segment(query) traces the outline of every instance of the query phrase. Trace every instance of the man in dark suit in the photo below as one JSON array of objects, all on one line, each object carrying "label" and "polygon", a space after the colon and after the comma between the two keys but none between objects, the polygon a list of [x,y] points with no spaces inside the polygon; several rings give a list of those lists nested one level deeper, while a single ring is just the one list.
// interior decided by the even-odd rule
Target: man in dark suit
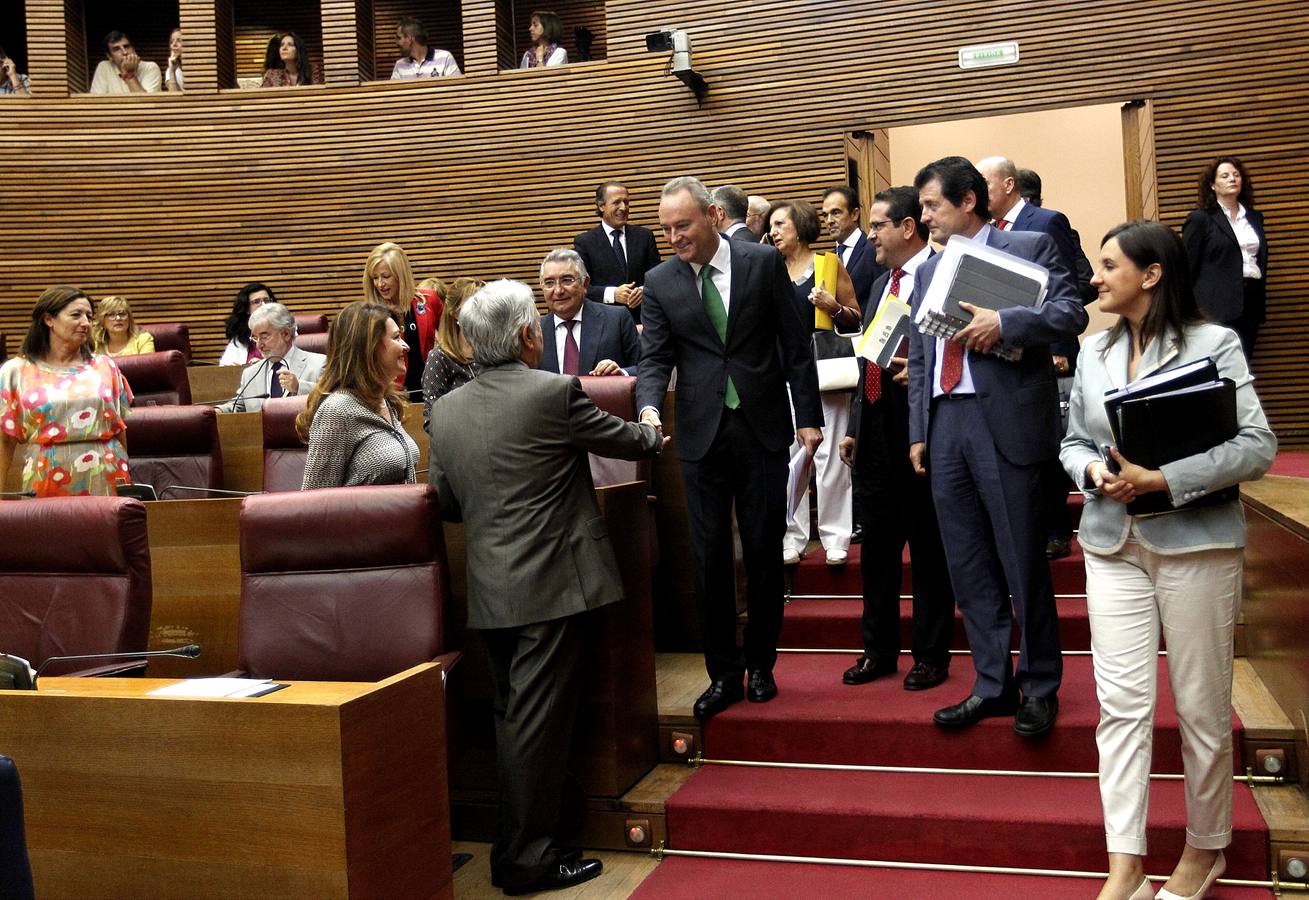
[{"label": "man in dark suit", "polygon": [[856,192],[848,186],[839,186],[826,189],[822,201],[820,215],[835,245],[834,250],[839,256],[853,282],[856,296],[861,310],[867,310],[872,283],[887,271],[876,261],[874,251],[862,227],[860,206]]},{"label": "man in dark suit", "polygon": [[[954,601],[928,479],[914,472],[909,459],[908,373],[902,362],[898,370],[883,369],[874,362],[860,358],[860,386],[852,397],[849,427],[838,448],[843,461],[853,469],[857,501],[856,518],[865,526],[861,565],[864,608],[862,618],[863,654],[842,678],[846,684],[862,684],[896,672],[901,645],[899,625],[902,554],[907,540],[911,552],[913,605],[911,646],[914,664],[904,680],[906,690],[923,690],[940,684],[947,678],[954,618]],[[915,189],[898,186],[878,193],[870,210],[870,235],[878,265],[890,268],[872,286],[871,299],[864,312],[863,327],[865,331],[884,302],[910,299],[918,268],[932,256]]]},{"label": "man in dark suit", "polygon": [[[697,179],[681,176],[664,185],[659,208],[660,227],[677,255],[651,271],[647,277],[641,370],[637,385],[637,404],[642,420],[658,427],[672,368],[677,367],[675,444],[685,483],[706,666],[712,683],[694,704],[695,716],[705,719],[743,698],[765,703],[778,693],[772,673],[783,610],[782,542],[786,526],[786,494],[789,447],[798,438],[811,456],[821,440],[822,411],[807,329],[801,326],[784,260],[772,247],[725,239],[714,227],[716,212],[707,189]],[[743,648],[738,648],[731,519],[734,505],[744,555],[748,617]],[[795,410],[794,425],[788,400],[788,385]],[[748,689],[743,692],[742,677],[748,671]]]},{"label": "man in dark suit", "polygon": [[[929,472],[952,583],[970,642],[976,679],[968,698],[936,712],[933,719],[944,728],[970,725],[986,717],[1014,715],[1014,730],[1025,737],[1044,734],[1054,725],[1062,671],[1056,611],[1039,505],[1042,468],[1057,454],[1061,436],[1057,392],[1048,344],[1080,333],[1089,320],[1053,241],[1047,235],[1001,231],[987,224],[990,218],[985,178],[965,158],[947,157],[922,168],[915,178],[924,222],[933,238],[943,244],[959,234],[1044,266],[1050,275],[1046,300],[1036,308],[1017,307],[997,312],[964,304],[974,319],[951,340],[926,337],[913,328],[910,343],[910,456],[917,473]],[[920,308],[940,259],[938,255],[919,266],[911,306]],[[1022,633],[1016,674],[1009,653],[1014,621]],[[1000,346],[1023,351],[1017,363],[987,353]]]},{"label": "man in dark suit", "polygon": [[[1032,231],[1048,234],[1055,241],[1062,262],[1073,275],[1077,291],[1084,305],[1097,299],[1098,290],[1090,284],[1092,269],[1081,247],[1080,238],[1063,213],[1043,208],[1039,197],[1031,201],[1024,195],[1019,183],[1019,171],[1013,161],[996,155],[982,160],[976,166],[987,181],[989,204],[993,226],[1005,231]],[[1049,463],[1042,492],[1045,499],[1044,513],[1047,530],[1046,555],[1050,560],[1069,556],[1073,526],[1066,502],[1071,484],[1057,458]],[[1052,361],[1059,383],[1061,404],[1066,404],[1081,346],[1075,337],[1050,343]]]},{"label": "man in dark suit", "polygon": [[634,321],[639,322],[645,273],[658,264],[660,259],[653,234],[649,229],[628,222],[630,207],[627,187],[618,182],[610,181],[599,185],[595,195],[597,214],[603,219],[599,225],[574,237],[574,248],[581,257],[591,278],[586,297],[593,301],[619,305],[628,308]]},{"label": "man in dark suit", "polygon": [[562,248],[551,251],[543,260],[540,271],[540,280],[546,303],[551,311],[540,317],[545,350],[537,367],[546,371],[571,375],[636,375],[640,356],[638,337],[630,315],[622,309],[593,302],[585,298],[589,280],[584,263],[576,252]]},{"label": "man in dark suit", "polygon": [[466,525],[469,627],[479,629],[490,653],[494,679],[499,818],[491,858],[492,882],[512,895],[576,885],[598,875],[602,865],[554,846],[564,781],[561,757],[570,744],[580,687],[579,662],[585,612],[623,599],[618,566],[594,495],[587,453],[631,459],[657,455],[662,443],[655,429],[606,414],[590,403],[577,381],[534,370],[544,347],[531,289],[517,282],[499,281],[487,285],[460,308],[460,325],[482,370],[477,379],[433,403],[431,425],[431,482],[438,487],[443,516]]},{"label": "man in dark suit", "polygon": [[746,221],[749,211],[748,195],[738,187],[731,185],[724,185],[712,190],[711,199],[718,212],[716,229],[733,240],[758,243],[758,238],[747,226]]}]

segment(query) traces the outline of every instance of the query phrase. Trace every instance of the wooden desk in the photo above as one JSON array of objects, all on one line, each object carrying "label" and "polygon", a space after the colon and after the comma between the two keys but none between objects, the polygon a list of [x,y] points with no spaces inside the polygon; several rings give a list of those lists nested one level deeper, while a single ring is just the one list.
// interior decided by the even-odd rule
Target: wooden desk
[{"label": "wooden desk", "polygon": [[260,699],[214,700],[151,697],[146,694],[170,680],[42,678],[39,692],[0,692],[0,731],[22,777],[29,848],[38,897],[288,897],[453,897],[445,761],[444,699],[440,665],[426,663],[378,683],[300,683]]}]

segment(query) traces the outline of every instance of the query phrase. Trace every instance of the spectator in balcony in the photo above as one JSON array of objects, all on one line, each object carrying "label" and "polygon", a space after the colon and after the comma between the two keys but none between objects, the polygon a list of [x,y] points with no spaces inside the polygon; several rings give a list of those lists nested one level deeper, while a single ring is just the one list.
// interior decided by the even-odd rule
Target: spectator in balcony
[{"label": "spectator in balcony", "polygon": [[166,90],[181,93],[185,91],[182,57],[184,45],[182,32],[181,28],[174,28],[170,34],[169,41],[169,49],[170,53],[167,64],[164,81]]},{"label": "spectator in balcony", "polygon": [[563,33],[563,27],[560,19],[555,13],[547,11],[534,11],[531,17],[529,31],[531,46],[523,55],[520,65],[520,69],[526,69],[547,66],[557,66],[567,64],[567,52],[561,45]]},{"label": "spectator in balcony", "polygon": [[245,365],[261,358],[260,352],[255,342],[251,340],[249,321],[250,315],[265,303],[278,302],[272,290],[262,283],[248,283],[237,294],[231,312],[225,322],[225,334],[229,341],[219,361],[219,365]]},{"label": "spectator in balcony", "polygon": [[97,304],[92,331],[94,352],[115,357],[155,352],[154,335],[139,329],[135,324],[128,301],[120,296],[106,296]]},{"label": "spectator in balcony", "polygon": [[97,66],[92,82],[90,92],[96,94],[154,93],[161,91],[162,77],[158,64],[141,60],[127,35],[117,30],[108,32],[103,41],[106,57]]},{"label": "spectator in balcony", "polygon": [[265,59],[265,69],[262,87],[284,87],[323,83],[322,75],[317,65],[313,64],[300,37],[292,31],[278,34],[271,38],[267,47]]},{"label": "spectator in balcony", "polygon": [[11,95],[30,96],[30,87],[28,75],[18,73],[16,62],[5,52],[4,47],[0,47],[0,96]]},{"label": "spectator in balcony", "polygon": [[427,30],[418,19],[404,15],[397,22],[397,45],[403,56],[395,62],[390,80],[400,80],[433,77],[458,76],[462,74],[452,54],[447,51],[430,46]]}]

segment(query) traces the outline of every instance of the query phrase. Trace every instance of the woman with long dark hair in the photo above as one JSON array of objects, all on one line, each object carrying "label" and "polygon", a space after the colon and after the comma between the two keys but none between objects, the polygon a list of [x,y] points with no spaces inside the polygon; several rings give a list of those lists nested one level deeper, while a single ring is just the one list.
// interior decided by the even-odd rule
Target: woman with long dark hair
[{"label": "woman with long dark hair", "polygon": [[225,321],[225,334],[228,341],[218,365],[245,365],[262,357],[250,334],[249,319],[252,312],[265,303],[279,302],[271,288],[262,283],[252,282],[242,287],[236,295],[231,312]]},{"label": "woman with long dark hair", "polygon": [[560,17],[551,11],[534,11],[531,15],[529,25],[530,46],[524,53],[519,67],[523,69],[563,65],[567,63],[567,51],[562,45],[563,29]]},{"label": "woman with long dark hair", "polygon": [[[1086,496],[1079,537],[1084,553],[1094,669],[1102,716],[1096,735],[1110,874],[1099,900],[1144,900],[1155,895],[1142,867],[1146,849],[1146,819],[1160,631],[1166,638],[1168,675],[1181,725],[1187,812],[1186,848],[1159,897],[1173,900],[1204,897],[1225,868],[1222,850],[1231,841],[1232,761],[1230,706],[1233,657],[1233,630],[1241,594],[1245,524],[1239,500],[1176,509],[1207,494],[1262,476],[1273,459],[1277,444],[1263,414],[1239,340],[1231,330],[1204,321],[1192,290],[1185,248],[1173,231],[1156,222],[1130,222],[1112,229],[1103,240],[1095,277],[1101,310],[1120,317],[1110,329],[1086,340],[1071,390],[1068,432],[1061,446],[1060,462]],[[1104,404],[1105,392],[1207,357],[1237,388],[1238,434],[1222,445],[1148,470],[1118,453]],[[1129,514],[1127,502],[1155,492],[1165,493],[1173,512],[1145,517]],[[1101,454],[1107,445],[1117,473]]]},{"label": "woman with long dark hair", "polygon": [[1240,337],[1247,361],[1252,359],[1259,329],[1265,319],[1268,248],[1261,213],[1255,208],[1252,180],[1240,159],[1224,155],[1212,161],[1200,175],[1197,192],[1198,206],[1185,220],[1183,232],[1196,299],[1200,308],[1210,319],[1234,329]]},{"label": "woman with long dark hair", "polygon": [[266,49],[265,68],[262,87],[283,87],[322,83],[322,77],[317,65],[312,63],[306,48],[300,37],[292,31],[278,34],[271,38]]}]

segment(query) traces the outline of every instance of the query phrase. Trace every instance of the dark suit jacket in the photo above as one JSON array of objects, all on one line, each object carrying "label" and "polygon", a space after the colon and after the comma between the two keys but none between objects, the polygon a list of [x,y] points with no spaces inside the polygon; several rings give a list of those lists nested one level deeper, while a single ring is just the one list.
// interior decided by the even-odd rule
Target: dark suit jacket
[{"label": "dark suit jacket", "polygon": [[[1187,251],[1196,299],[1201,309],[1214,321],[1220,323],[1233,322],[1247,313],[1253,316],[1253,321],[1263,323],[1265,310],[1244,310],[1244,286],[1242,254],[1233,229],[1224,211],[1220,207],[1212,210],[1193,210],[1183,224],[1182,235]],[[1266,277],[1268,253],[1262,214],[1247,206],[1246,214],[1260,241],[1256,260],[1262,274]]]},{"label": "dark suit jacket", "polygon": [[[1060,212],[1026,203],[1014,221],[1012,230],[1040,232],[1050,235],[1054,240],[1064,265],[1073,275],[1077,291],[1083,303],[1087,304],[1097,299],[1098,291],[1090,282],[1093,274],[1091,266],[1081,247],[1080,238],[1065,215]],[[1069,376],[1074,374],[1080,346],[1076,337],[1051,343],[1051,353],[1069,358]]]},{"label": "dark suit jacket", "polygon": [[[741,400],[741,409],[762,446],[774,451],[786,449],[793,441],[796,427],[822,427],[823,417],[808,329],[801,324],[795,307],[794,290],[781,255],[771,246],[728,240],[731,257],[731,289],[725,347],[706,313],[691,266],[674,256],[649,272],[645,286],[641,371],[637,385],[637,408],[662,408],[673,365],[679,374],[676,392],[676,435],[673,443],[680,459],[699,460],[707,452],[719,428],[727,376],[731,376]],[[793,426],[787,391],[788,384],[796,412]]]},{"label": "dark suit jacket", "polygon": [[465,523],[468,583],[468,626],[480,629],[517,627],[580,613],[622,599],[622,585],[607,530],[596,501],[587,453],[626,459],[654,456],[660,443],[655,430],[602,412],[587,398],[576,379],[545,373],[515,362],[484,368],[477,379],[437,399],[431,410],[430,480],[438,489],[444,518]]},{"label": "dark suit jacket", "polygon": [[759,238],[755,236],[753,232],[744,225],[733,232],[729,236],[731,240],[749,243],[759,243]]},{"label": "dark suit jacket", "polygon": [[857,241],[849,253],[844,265],[852,280],[857,300],[861,310],[867,310],[873,282],[887,271],[875,261],[875,251],[865,233],[859,228]]},{"label": "dark suit jacket", "polygon": [[629,223],[625,227],[626,253],[627,267],[620,267],[603,222],[593,228],[576,236],[574,240],[574,249],[582,258],[587,268],[591,283],[586,296],[592,301],[603,302],[605,288],[631,283],[643,286],[646,273],[661,262],[653,234],[649,229]]},{"label": "dark suit jacket", "polygon": [[[1032,465],[1055,458],[1062,435],[1056,382],[1051,361],[1050,342],[1077,335],[1087,326],[1088,316],[1051,237],[1019,231],[1007,232],[989,227],[987,245],[1040,264],[1051,272],[1046,300],[1036,309],[1018,308],[1003,310],[1000,315],[1004,346],[1025,348],[1019,362],[1010,362],[988,354],[969,353],[968,360],[980,408],[1000,452],[1014,466]],[[913,328],[910,338],[910,442],[927,442],[937,342]],[[940,260],[940,255],[928,259],[916,272],[911,305],[916,314]]]},{"label": "dark suit jacket", "polygon": [[[639,342],[634,323],[626,308],[583,300],[581,341],[579,347],[579,374],[588,374],[602,358],[613,360],[630,375],[635,375],[640,358]],[[559,374],[558,353],[553,314],[547,313],[541,317],[541,322],[544,350],[538,369]]]}]

